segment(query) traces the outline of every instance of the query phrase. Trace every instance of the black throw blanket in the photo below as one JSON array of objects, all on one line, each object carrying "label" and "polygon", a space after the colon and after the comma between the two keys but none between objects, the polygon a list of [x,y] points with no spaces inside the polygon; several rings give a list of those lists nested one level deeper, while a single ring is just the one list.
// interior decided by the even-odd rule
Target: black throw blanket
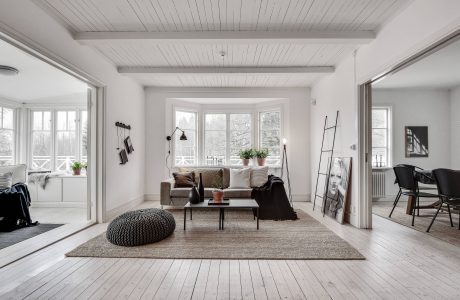
[{"label": "black throw blanket", "polygon": [[30,216],[29,209],[31,202],[31,200],[27,185],[20,183],[18,183],[13,185],[10,189],[5,189],[0,191],[0,231],[10,231],[20,227],[29,226],[33,226],[37,224],[37,222],[33,223]]},{"label": "black throw blanket", "polygon": [[267,182],[262,187],[254,188],[251,194],[251,198],[255,199],[259,206],[259,218],[263,220],[294,220],[298,219],[297,215],[291,206],[284,187],[284,183],[282,179],[273,175],[270,175]]}]

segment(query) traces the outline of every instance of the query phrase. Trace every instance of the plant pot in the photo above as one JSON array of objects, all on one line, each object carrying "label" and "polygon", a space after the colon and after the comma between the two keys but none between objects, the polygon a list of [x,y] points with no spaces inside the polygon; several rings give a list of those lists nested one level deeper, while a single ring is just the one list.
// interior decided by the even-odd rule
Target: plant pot
[{"label": "plant pot", "polygon": [[76,176],[80,175],[81,173],[81,169],[73,169],[73,175]]},{"label": "plant pot", "polygon": [[224,192],[220,190],[216,191],[212,191],[213,198],[214,202],[222,202],[223,200]]},{"label": "plant pot", "polygon": [[266,158],[257,158],[258,167],[259,166],[264,166],[265,164],[265,162]]},{"label": "plant pot", "polygon": [[250,159],[242,159],[243,166],[248,166],[250,161]]}]

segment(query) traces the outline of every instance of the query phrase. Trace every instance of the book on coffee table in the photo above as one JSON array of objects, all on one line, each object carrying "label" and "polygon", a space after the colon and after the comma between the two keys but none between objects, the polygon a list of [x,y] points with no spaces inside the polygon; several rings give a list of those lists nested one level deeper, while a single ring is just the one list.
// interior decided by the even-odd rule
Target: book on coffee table
[{"label": "book on coffee table", "polygon": [[224,201],[216,202],[212,199],[209,199],[208,201],[208,205],[219,206],[225,205],[229,205],[230,203],[230,199],[226,198],[224,199],[222,200]]}]

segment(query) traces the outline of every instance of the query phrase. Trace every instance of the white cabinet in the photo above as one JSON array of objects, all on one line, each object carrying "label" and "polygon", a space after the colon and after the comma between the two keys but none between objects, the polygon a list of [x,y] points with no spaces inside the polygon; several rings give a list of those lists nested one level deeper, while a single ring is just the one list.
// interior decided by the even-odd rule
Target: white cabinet
[{"label": "white cabinet", "polygon": [[61,175],[63,176],[49,178],[44,190],[39,184],[29,184],[28,186],[31,198],[31,205],[35,207],[86,207],[87,203],[87,177],[84,176]]}]

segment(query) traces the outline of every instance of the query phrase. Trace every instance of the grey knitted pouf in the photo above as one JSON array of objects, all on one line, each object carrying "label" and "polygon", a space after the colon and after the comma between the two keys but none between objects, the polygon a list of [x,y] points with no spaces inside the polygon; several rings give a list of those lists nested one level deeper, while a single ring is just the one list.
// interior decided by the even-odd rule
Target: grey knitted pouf
[{"label": "grey knitted pouf", "polygon": [[153,209],[142,209],[125,213],[115,218],[109,225],[106,234],[107,239],[113,244],[121,246],[136,246],[160,241],[172,234],[176,228],[175,220],[172,214],[164,210],[151,208]]}]

